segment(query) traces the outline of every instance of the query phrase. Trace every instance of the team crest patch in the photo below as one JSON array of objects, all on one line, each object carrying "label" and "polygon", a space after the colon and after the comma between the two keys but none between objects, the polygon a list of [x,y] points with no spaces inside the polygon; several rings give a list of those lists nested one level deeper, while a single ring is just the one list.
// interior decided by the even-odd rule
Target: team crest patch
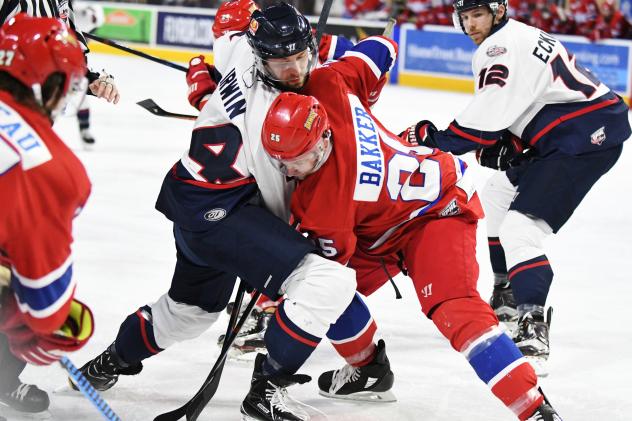
[{"label": "team crest patch", "polygon": [[206,212],[204,215],[204,219],[210,222],[215,222],[220,220],[226,217],[227,213],[228,212],[224,209],[220,208],[216,208]]},{"label": "team crest patch", "polygon": [[444,217],[453,216],[459,214],[461,211],[457,203],[456,199],[453,199],[439,214],[440,217]]},{"label": "team crest patch", "polygon": [[591,135],[591,143],[595,145],[601,146],[604,141],[606,140],[605,127],[606,126],[603,126],[600,128]]},{"label": "team crest patch", "polygon": [[506,53],[507,49],[504,47],[494,45],[494,46],[489,47],[486,52],[487,56],[492,57],[500,56],[501,55]]}]

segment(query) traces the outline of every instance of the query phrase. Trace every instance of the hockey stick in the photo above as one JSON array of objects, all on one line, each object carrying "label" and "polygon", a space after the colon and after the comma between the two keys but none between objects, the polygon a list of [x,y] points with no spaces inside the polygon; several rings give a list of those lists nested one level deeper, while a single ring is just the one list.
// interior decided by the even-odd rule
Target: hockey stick
[{"label": "hockey stick", "polygon": [[197,116],[192,115],[175,113],[167,111],[163,109],[152,99],[146,99],[141,101],[137,102],[137,104],[151,113],[157,116],[166,117],[176,118],[186,120],[196,120]]},{"label": "hockey stick", "polygon": [[122,421],[92,386],[77,367],[64,355],[59,361],[62,367],[66,370],[76,386],[90,401],[100,412],[104,419],[112,421]]},{"label": "hockey stick", "polygon": [[252,298],[238,322],[233,328],[233,324],[237,319],[246,286],[242,280],[227,330],[223,346],[219,356],[206,379],[196,394],[185,404],[177,409],[157,416],[153,421],[173,421],[180,420],[185,414],[188,421],[195,421],[201,412],[212,398],[217,390],[226,358],[230,348],[261,294],[258,291]]},{"label": "hockey stick", "polygon": [[317,23],[316,32],[316,45],[319,46],[323,34],[325,29],[326,23],[328,19],[333,0],[324,0],[324,1],[319,19]]},{"label": "hockey stick", "polygon": [[119,49],[128,53],[142,57],[149,60],[172,68],[180,71],[187,72],[187,67],[162,59],[117,43],[115,41],[108,39],[89,33],[83,33],[85,37],[99,42],[114,48]]}]

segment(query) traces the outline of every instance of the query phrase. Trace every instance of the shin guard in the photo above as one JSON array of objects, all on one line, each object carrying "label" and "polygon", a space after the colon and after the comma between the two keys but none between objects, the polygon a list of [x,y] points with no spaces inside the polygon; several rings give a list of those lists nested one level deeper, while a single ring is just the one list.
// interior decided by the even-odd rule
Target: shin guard
[{"label": "shin guard", "polygon": [[151,307],[146,305],[137,310],[135,313],[129,315],[121,325],[115,343],[115,347],[119,355],[125,363],[133,364],[139,362],[160,352],[163,350],[156,343],[153,328]]},{"label": "shin guard", "polygon": [[330,341],[336,350],[346,361],[349,365],[358,366],[365,365],[372,360],[376,349],[374,341],[374,336],[377,329],[376,323],[372,317],[368,308],[358,293],[356,293],[352,301],[345,311],[331,327],[327,333],[327,337]]},{"label": "shin guard", "polygon": [[475,371],[478,377],[489,386],[493,394],[498,398],[522,420],[530,414],[542,403],[543,397],[538,390],[536,374],[531,366],[524,358],[514,343],[498,326],[498,321],[491,308],[478,297],[451,300],[443,303],[432,313],[432,320],[446,338],[450,340],[452,347],[463,354]]},{"label": "shin guard", "polygon": [[311,354],[319,343],[321,339],[304,331],[294,324],[286,314],[285,309],[286,300],[281,303],[278,307],[268,326],[265,336],[265,341],[268,352],[268,356],[263,368],[264,372],[269,373],[273,373],[294,374],[303,364]]}]

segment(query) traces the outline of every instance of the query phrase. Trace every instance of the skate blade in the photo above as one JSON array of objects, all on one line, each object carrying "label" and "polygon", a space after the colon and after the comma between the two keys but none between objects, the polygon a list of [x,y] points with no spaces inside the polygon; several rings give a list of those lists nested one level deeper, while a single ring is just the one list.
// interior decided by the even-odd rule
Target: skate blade
[{"label": "skate blade", "polygon": [[13,420],[17,419],[22,420],[49,420],[53,419],[52,414],[47,410],[40,412],[34,413],[24,412],[18,411],[8,406],[3,403],[0,403],[0,415],[4,417],[8,420]]},{"label": "skate blade", "polygon": [[324,397],[345,400],[381,403],[396,402],[397,399],[393,392],[390,390],[383,392],[364,391],[346,395],[333,394],[325,391],[319,390],[319,394]]},{"label": "skate blade", "polygon": [[534,370],[537,376],[543,378],[549,375],[548,365],[547,360],[541,357],[530,357],[526,356],[525,359],[530,363]]},{"label": "skate blade", "polygon": [[267,354],[267,348],[257,348],[249,350],[246,352],[241,351],[240,349],[231,347],[228,353],[228,358],[232,361],[243,362],[247,362],[249,363],[254,361],[258,353],[262,353]]}]

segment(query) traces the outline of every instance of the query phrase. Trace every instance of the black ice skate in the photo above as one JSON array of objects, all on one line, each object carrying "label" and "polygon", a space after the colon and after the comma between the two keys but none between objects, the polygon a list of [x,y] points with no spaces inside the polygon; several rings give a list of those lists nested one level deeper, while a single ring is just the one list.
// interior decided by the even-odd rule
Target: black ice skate
[{"label": "black ice skate", "polygon": [[350,365],[345,365],[342,369],[323,373],[318,379],[319,393],[323,396],[342,399],[381,402],[393,402],[397,400],[391,389],[394,382],[394,375],[390,368],[390,364],[385,351],[385,344],[383,340],[379,340],[375,356],[372,362],[365,366],[359,367],[354,367]]},{"label": "black ice skate", "polygon": [[550,353],[549,340],[549,334],[552,308],[549,308],[547,321],[545,321],[542,313],[536,312],[526,312],[520,317],[514,341],[521,352],[533,366],[538,376],[545,378],[548,374],[546,363]]},{"label": "black ice skate", "polygon": [[[95,389],[99,391],[104,391],[108,390],[116,384],[120,375],[134,375],[140,373],[143,367],[141,362],[135,365],[131,365],[124,363],[114,350],[114,342],[101,354],[81,367],[81,372]],[[70,378],[69,379],[70,385],[75,390],[79,390]]]},{"label": "black ice skate", "polygon": [[241,408],[242,420],[247,421],[306,421],[310,419],[309,414],[292,404],[297,402],[288,395],[286,388],[294,384],[299,384],[306,383],[312,379],[306,375],[285,375],[265,376],[262,372],[262,365],[266,358],[266,354],[257,354],[255,361],[255,366],[252,379],[250,391],[242,403]]},{"label": "black ice skate", "polygon": [[526,421],[563,421],[559,415],[548,403],[544,402],[539,406],[536,410]]},{"label": "black ice skate", "polygon": [[19,412],[34,413],[42,412],[47,410],[50,403],[48,394],[34,385],[26,384],[19,382],[15,389],[0,394],[0,403]]},{"label": "black ice skate", "polygon": [[[265,333],[270,320],[274,313],[274,307],[271,312],[265,311],[255,306],[250,315],[246,320],[241,330],[232,344],[228,354],[230,358],[241,360],[253,360],[257,353],[266,353],[266,348],[264,338]],[[218,346],[222,347],[226,336],[223,334],[218,337]]]},{"label": "black ice skate", "polygon": [[84,129],[80,129],[80,136],[82,140],[85,147],[89,148],[93,147],[95,143],[95,139],[93,135],[91,133],[89,128],[82,128]]},{"label": "black ice skate", "polygon": [[512,290],[509,282],[497,284],[494,287],[489,303],[496,314],[500,322],[505,323],[509,329],[513,329],[518,319],[518,312]]}]

